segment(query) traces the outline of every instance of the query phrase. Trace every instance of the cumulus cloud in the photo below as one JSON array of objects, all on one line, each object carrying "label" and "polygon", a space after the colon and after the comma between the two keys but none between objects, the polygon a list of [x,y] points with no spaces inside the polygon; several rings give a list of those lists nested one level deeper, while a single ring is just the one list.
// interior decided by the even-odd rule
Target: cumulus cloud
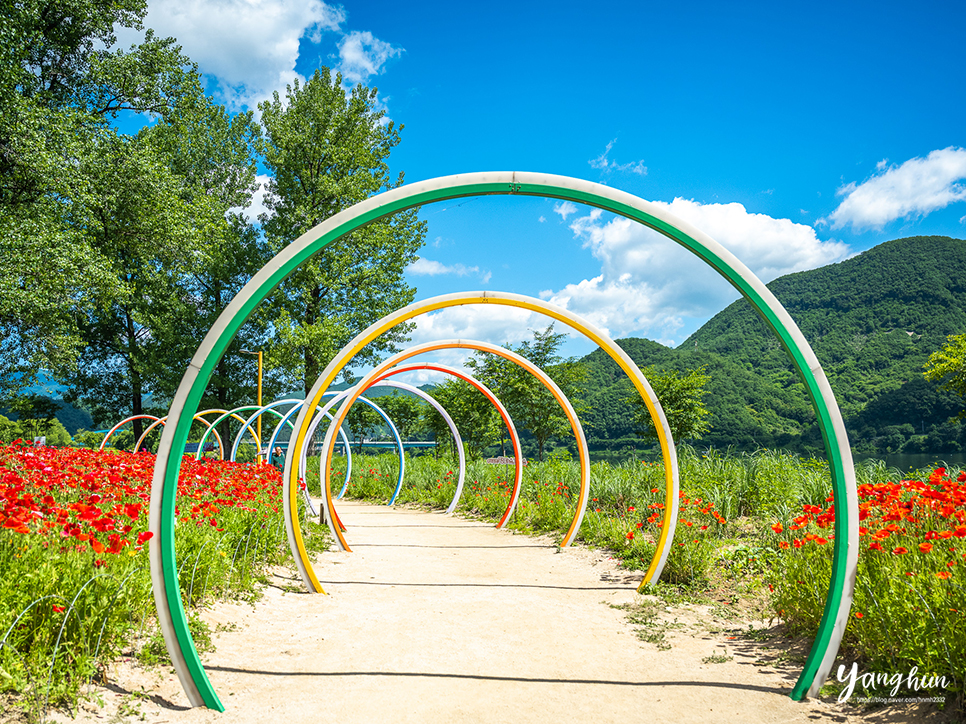
[{"label": "cumulus cloud", "polygon": [[[389,58],[399,55],[402,51],[366,32],[343,30],[347,17],[343,7],[318,0],[291,2],[284,0],[150,0],[145,24],[162,37],[173,36],[205,75],[216,78],[223,101],[232,109],[253,108],[261,101],[270,98],[274,90],[284,95],[286,86],[305,79],[295,71],[301,41],[304,37],[318,44],[328,32],[337,40],[339,69],[348,82],[359,82],[381,72]],[[143,33],[123,28],[117,35],[122,46],[141,41]]]},{"label": "cumulus cloud", "polygon": [[460,263],[448,265],[424,257],[420,257],[406,268],[407,273],[418,276],[435,276],[453,274],[459,277],[474,275],[479,277],[483,283],[487,283],[492,276],[489,270],[481,270],[479,266],[469,267]]},{"label": "cumulus cloud", "polygon": [[[698,258],[658,233],[622,217],[607,218],[598,208],[571,222],[571,229],[601,263],[600,275],[541,293],[542,297],[589,319],[615,337],[641,333],[667,344],[676,344],[698,324],[738,297],[737,292]],[[656,202],[673,215],[697,227],[725,246],[765,282],[787,273],[814,268],[848,257],[849,247],[841,242],[819,240],[812,227],[747,211],[742,204],[704,204],[679,198],[670,203]]]},{"label": "cumulus cloud", "polygon": [[[500,345],[510,344],[515,345],[532,337],[532,330],[546,328],[552,320],[524,309],[494,304],[476,304],[448,308],[431,314],[420,316],[416,320],[417,327],[411,335],[413,344],[446,339],[464,339],[485,341]],[[450,355],[455,362],[457,355]]]},{"label": "cumulus cloud", "polygon": [[[561,216],[564,221],[567,217],[577,212],[578,210],[577,206],[573,203],[569,201],[565,201],[554,204],[553,211]],[[542,216],[540,220],[544,220]]]},{"label": "cumulus cloud", "polygon": [[370,76],[381,73],[386,63],[392,58],[401,55],[404,49],[395,47],[390,44],[375,37],[368,31],[353,31],[344,36],[338,45],[339,63],[337,68],[345,80],[351,83],[367,82]]},{"label": "cumulus cloud", "polygon": [[837,195],[846,197],[826,220],[835,229],[851,224],[854,230],[869,228],[879,228],[896,219],[923,216],[956,202],[966,200],[966,186],[962,183],[966,176],[966,149],[950,147],[930,152],[925,158],[913,158],[898,166],[889,164],[886,159],[876,165],[878,173],[860,184],[851,183],[839,189]]},{"label": "cumulus cloud", "polygon": [[628,171],[640,175],[647,175],[647,168],[644,164],[643,160],[621,164],[614,160],[609,160],[607,157],[613,147],[617,143],[615,138],[607,144],[603,153],[596,158],[589,161],[588,162],[591,167],[604,172],[619,171]]}]

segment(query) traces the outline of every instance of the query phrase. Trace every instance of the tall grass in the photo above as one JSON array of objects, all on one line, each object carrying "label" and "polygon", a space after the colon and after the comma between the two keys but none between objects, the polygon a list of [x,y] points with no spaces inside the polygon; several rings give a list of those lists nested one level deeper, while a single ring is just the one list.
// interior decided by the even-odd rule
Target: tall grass
[{"label": "tall grass", "polygon": [[[771,450],[734,454],[680,448],[681,511],[675,537],[662,580],[687,587],[707,587],[716,564],[736,579],[745,576],[763,586],[762,573],[770,584],[773,610],[792,630],[812,635],[819,625],[828,591],[834,530],[830,508],[831,478],[826,462]],[[900,472],[873,460],[855,466],[860,495],[864,502],[863,542],[853,613],[845,639],[846,652],[879,671],[908,672],[913,665],[930,675],[947,675],[950,691],[962,691],[966,641],[966,477],[957,469],[938,475],[930,469],[905,476],[913,482],[898,484]],[[630,461],[617,464],[598,462],[591,467],[590,503],[578,538],[594,545],[608,548],[630,568],[641,568],[651,560],[664,511],[665,485],[663,464]],[[579,468],[573,461],[553,460],[526,466],[520,501],[509,526],[561,537],[573,518],[579,486]],[[510,493],[513,468],[470,462],[460,511],[494,520],[503,513]],[[407,474],[399,500],[442,508],[451,502],[457,471],[451,461],[422,457],[407,460]],[[397,478],[394,455],[366,459],[350,481],[349,496],[386,501]],[[873,526],[871,501],[891,499],[893,508],[879,510]],[[891,535],[889,547],[876,548],[875,542]]]},{"label": "tall grass", "polygon": [[[868,670],[904,675],[916,667],[920,676],[946,676],[948,691],[962,693],[966,684],[963,665],[966,655],[966,475],[960,470],[921,471],[894,482],[882,478],[892,473],[881,466],[869,463],[862,468],[858,488],[860,515],[858,569],[853,607],[843,642],[849,654],[864,661]],[[805,505],[788,525],[774,524],[771,545],[783,551],[780,567],[771,574],[775,609],[794,631],[813,631],[821,618],[831,570],[830,549],[835,535],[832,505]]]}]

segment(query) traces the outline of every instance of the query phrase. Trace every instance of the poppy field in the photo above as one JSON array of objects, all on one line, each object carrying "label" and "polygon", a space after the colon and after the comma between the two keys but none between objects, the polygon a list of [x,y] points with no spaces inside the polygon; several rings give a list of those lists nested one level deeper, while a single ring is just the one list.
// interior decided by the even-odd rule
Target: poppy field
[{"label": "poppy field", "polygon": [[[49,705],[70,705],[83,685],[99,674],[107,662],[121,654],[162,661],[167,657],[154,623],[147,543],[151,536],[147,520],[154,455],[31,446],[15,443],[0,448],[0,617],[0,692],[14,693],[29,713],[41,716]],[[203,649],[208,634],[196,613],[198,607],[219,597],[253,597],[268,566],[282,562],[287,555],[281,511],[281,475],[274,467],[184,457],[178,487],[176,542],[181,590],[196,640]]]},{"label": "poppy field", "polygon": [[[686,446],[679,450],[681,489],[679,524],[658,592],[734,604],[741,595],[765,599],[765,614],[783,623],[785,636],[813,636],[821,619],[830,577],[834,531],[830,476],[825,462],[767,450],[742,455],[700,454]],[[839,659],[860,662],[874,670],[898,672],[917,667],[920,672],[946,677],[949,693],[963,694],[966,644],[966,472],[937,468],[904,475],[869,461],[856,467],[860,508],[860,555],[854,603]],[[609,550],[630,569],[644,569],[649,564],[664,515],[664,471],[661,463],[631,462],[619,465],[594,463],[591,474],[591,498],[578,540]],[[519,505],[509,524],[511,528],[561,536],[572,520],[580,478],[577,464],[563,459],[527,465]],[[513,467],[487,465],[477,460],[468,464],[460,511],[494,520],[503,514],[510,492]],[[407,477],[399,500],[445,508],[452,498],[457,473],[452,462],[424,456],[407,461]],[[396,462],[391,454],[368,459],[349,483],[347,496],[386,500],[396,479]]]},{"label": "poppy field", "polygon": [[[938,468],[920,478],[862,484],[858,486],[860,529],[859,566],[851,617],[843,643],[873,670],[908,671],[914,666],[921,672],[946,677],[953,690],[963,692],[966,652],[966,471],[952,475],[946,468]],[[834,506],[829,499],[825,506],[803,505],[798,516],[772,524],[773,542],[780,552],[781,569],[769,577],[776,612],[796,631],[816,630],[824,605],[823,580],[827,586],[831,561],[829,549],[834,539]]]}]

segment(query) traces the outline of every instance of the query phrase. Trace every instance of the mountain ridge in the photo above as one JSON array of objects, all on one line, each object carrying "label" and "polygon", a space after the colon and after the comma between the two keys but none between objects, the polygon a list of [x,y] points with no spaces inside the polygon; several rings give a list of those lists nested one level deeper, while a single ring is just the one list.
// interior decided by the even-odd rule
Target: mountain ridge
[{"label": "mountain ridge", "polygon": [[[922,379],[922,366],[930,354],[944,343],[947,335],[966,331],[966,241],[947,237],[910,237],[888,241],[841,262],[780,277],[767,285],[793,318],[821,362],[845,418],[853,445],[859,452],[962,452],[966,446],[962,423],[949,421],[951,409],[963,407],[963,400]],[[821,450],[822,444],[805,389],[777,337],[743,298],[726,307],[674,349],[634,337],[617,341],[639,365],[682,370],[705,366],[711,378],[706,402],[711,412],[712,430],[698,442],[721,448],[784,447],[802,452]],[[583,358],[593,372],[585,402],[593,409],[588,417],[591,440],[603,449],[632,442],[629,412],[617,412],[627,391],[618,380],[617,366],[599,349]],[[901,402],[914,393],[918,403],[903,422]]]}]

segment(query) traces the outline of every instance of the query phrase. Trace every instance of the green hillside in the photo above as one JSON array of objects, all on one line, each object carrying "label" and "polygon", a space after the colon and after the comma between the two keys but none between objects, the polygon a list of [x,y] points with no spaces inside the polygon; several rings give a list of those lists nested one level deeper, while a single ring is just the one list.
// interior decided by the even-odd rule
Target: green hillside
[{"label": "green hillside", "polygon": [[[782,277],[768,285],[798,324],[820,360],[845,416],[853,446],[861,452],[961,452],[966,446],[962,423],[948,419],[962,408],[962,400],[921,379],[922,364],[944,342],[947,335],[966,331],[966,241],[942,237],[913,237],[886,242],[842,263]],[[745,300],[738,301],[723,310],[677,348],[671,349],[646,340],[632,339],[619,341],[638,364],[680,369],[706,366],[711,380],[707,403],[712,412],[712,430],[699,442],[718,447],[783,447],[802,450],[821,448],[813,413],[802,386],[778,340]],[[588,420],[588,436],[597,448],[614,448],[632,433],[629,410],[621,403],[627,389],[615,364],[599,350],[585,358],[593,373],[586,401],[594,408]]]}]

